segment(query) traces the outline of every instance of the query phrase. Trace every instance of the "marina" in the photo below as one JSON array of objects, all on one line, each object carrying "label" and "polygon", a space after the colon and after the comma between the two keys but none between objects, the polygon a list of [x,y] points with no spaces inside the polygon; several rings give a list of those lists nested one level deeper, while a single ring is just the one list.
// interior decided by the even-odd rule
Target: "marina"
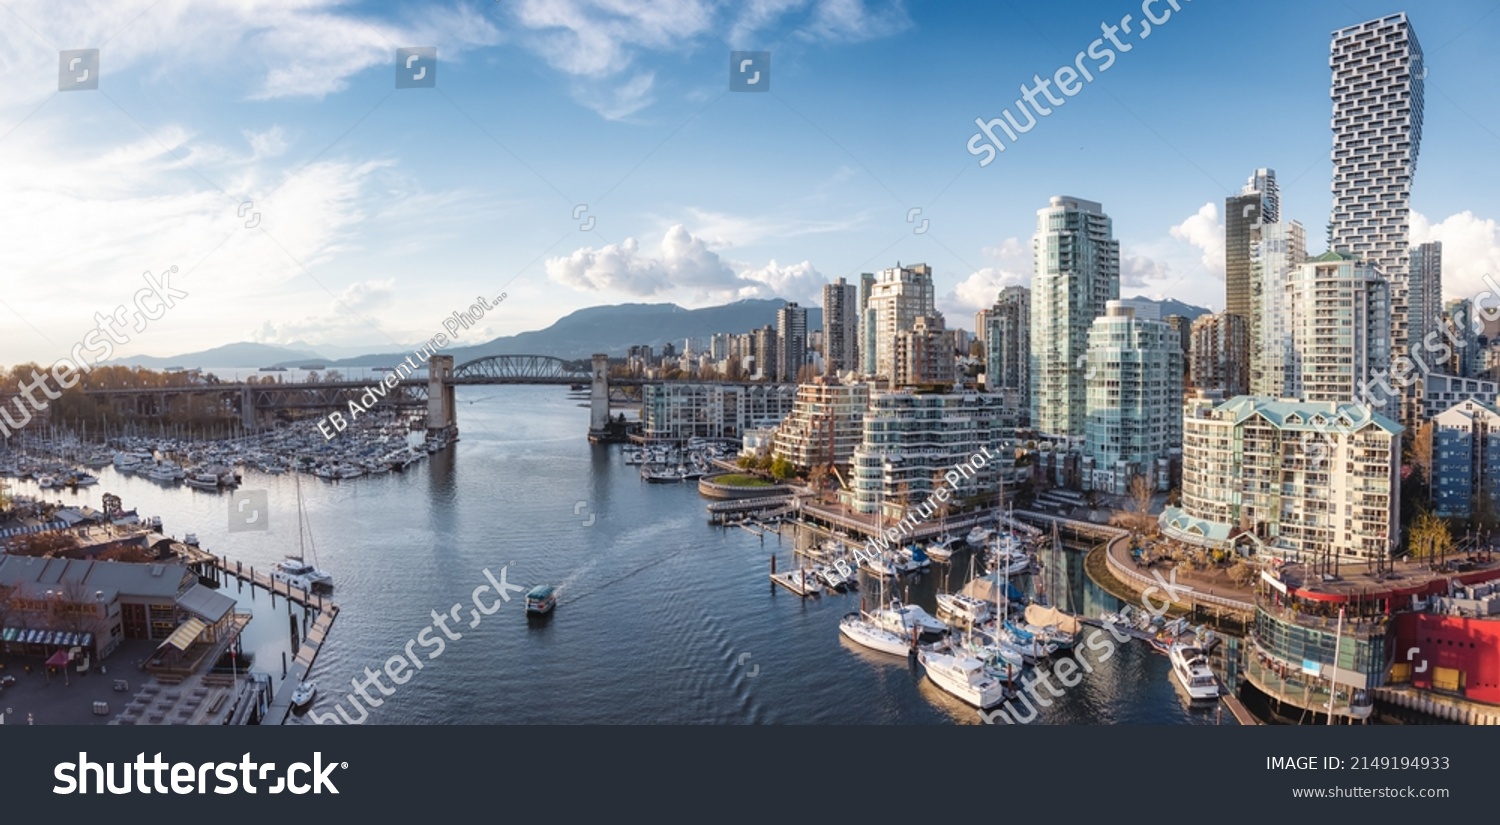
[{"label": "marina", "polygon": [[[43,489],[35,478],[13,479],[12,492],[96,510],[101,492],[117,494],[139,512],[163,512],[173,534],[194,534],[181,551],[222,586],[294,611],[295,637],[279,670],[280,651],[256,656],[270,678],[255,716],[298,722],[304,683],[314,683],[308,711],[325,710],[370,663],[383,661],[408,638],[403,625],[470,592],[477,570],[508,563],[511,579],[533,589],[551,581],[555,609],[540,614],[513,603],[511,616],[462,632],[478,643],[457,645],[399,697],[371,711],[372,723],[435,724],[462,718],[478,721],[969,722],[996,696],[989,682],[1013,687],[1083,648],[1079,639],[1110,625],[1129,640],[1081,686],[1038,713],[1038,723],[1138,722],[1245,725],[1255,720],[1234,694],[1247,669],[1243,639],[1203,645],[1205,628],[1167,620],[1137,624],[1139,611],[1094,583],[1084,561],[1118,531],[1036,513],[996,514],[993,508],[920,525],[872,569],[854,556],[881,527],[875,520],[838,513],[795,487],[786,495],[728,499],[704,496],[691,484],[645,484],[625,445],[593,445],[580,463],[575,406],[546,388],[510,388],[513,396],[475,404],[464,442],[426,454],[425,472],[368,474],[353,485],[304,483],[298,474],[239,464],[243,488],[266,490],[272,521],[266,533],[227,529],[226,500],[105,465],[92,471],[99,484]],[[1175,642],[1197,642],[1225,693],[1217,703],[1190,700],[1173,668],[1170,650]],[[321,537],[315,569],[331,574],[338,598],[276,577],[277,566],[299,553],[302,512]],[[622,635],[644,639],[680,638],[681,655],[698,670],[663,675],[612,642]],[[584,651],[600,682],[582,696],[560,678],[582,664]],[[732,664],[746,654],[783,678],[745,680]],[[413,591],[398,606],[381,597],[392,568]],[[490,516],[496,490],[502,492],[501,519]],[[577,697],[567,704],[541,700],[548,695]]]}]

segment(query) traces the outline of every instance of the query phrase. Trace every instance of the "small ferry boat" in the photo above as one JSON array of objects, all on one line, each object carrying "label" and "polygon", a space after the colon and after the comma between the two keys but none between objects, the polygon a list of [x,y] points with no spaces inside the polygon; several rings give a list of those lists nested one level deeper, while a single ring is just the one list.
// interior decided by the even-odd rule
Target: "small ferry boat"
[{"label": "small ferry boat", "polygon": [[551,585],[540,585],[531,589],[526,596],[526,613],[532,615],[542,615],[547,614],[554,610],[556,603],[556,587]]}]

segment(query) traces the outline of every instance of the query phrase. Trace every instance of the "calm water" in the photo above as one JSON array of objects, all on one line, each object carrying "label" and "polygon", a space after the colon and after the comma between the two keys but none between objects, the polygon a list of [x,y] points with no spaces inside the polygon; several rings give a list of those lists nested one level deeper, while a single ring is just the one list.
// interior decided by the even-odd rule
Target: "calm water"
[{"label": "calm water", "polygon": [[[640,723],[975,723],[978,713],[936,689],[903,660],[856,648],[839,637],[838,620],[861,604],[859,593],[801,600],[768,582],[770,557],[792,565],[792,539],[712,527],[694,485],[648,485],[621,458],[619,446],[591,446],[585,440],[589,412],[556,387],[460,387],[460,444],[407,471],[334,483],[303,477],[301,485],[318,565],[334,574],[341,612],[313,673],[321,689],[314,710],[330,712],[351,691],[350,680],[384,664],[457,602],[462,606],[444,650],[370,712],[370,724]],[[102,492],[114,492],[144,515],[162,515],[169,534],[195,532],[206,549],[264,568],[298,547],[296,481],[247,471],[243,490],[266,489],[271,499],[268,531],[229,533],[227,495],[167,487],[104,469],[99,486],[83,494],[50,492],[47,497],[98,504]],[[1216,723],[1217,713],[1189,708],[1170,678],[1168,659],[1132,641],[1039,716],[1042,723]],[[515,585],[562,584],[556,613],[543,621],[527,620],[519,595],[471,628],[471,593],[504,567]],[[245,645],[257,653],[257,667],[278,678],[289,631],[285,605],[238,593],[257,616]],[[1054,600],[1094,616],[1120,603],[1087,582],[1080,553],[1069,553],[1046,585]],[[909,597],[933,612],[942,571],[912,583]]]}]

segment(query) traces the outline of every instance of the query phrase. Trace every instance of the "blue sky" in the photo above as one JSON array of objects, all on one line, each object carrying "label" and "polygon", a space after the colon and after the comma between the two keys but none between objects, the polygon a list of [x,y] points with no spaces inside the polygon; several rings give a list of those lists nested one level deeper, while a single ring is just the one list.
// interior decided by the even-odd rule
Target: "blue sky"
[{"label": "blue sky", "polygon": [[[1139,2],[922,4],[849,0],[500,1],[484,4],[181,2],[51,3],[37,0],[0,7],[0,334],[0,363],[55,360],[142,285],[143,272],[180,267],[171,284],[190,295],[118,349],[161,356],[238,341],[303,342],[326,353],[404,347],[442,330],[442,320],[480,295],[509,297],[461,342],[539,328],[582,306],[635,301],[699,306],[752,296],[816,302],[821,283],[902,263],[931,263],[950,325],[967,327],[1003,284],[1028,282],[1035,211],[1058,193],[1100,201],[1112,218],[1127,266],[1124,293],[1172,297],[1217,309],[1223,306],[1222,204],[1257,166],[1274,167],[1282,184],[1282,213],[1307,225],[1311,251],[1321,252],[1329,204],[1328,40],[1331,30],[1404,9],[1384,3],[1240,3],[1188,0],[1145,39],[1120,35],[1133,48],[985,167],[965,148],[979,118],[997,118],[1035,74],[1050,75],[1126,14],[1141,18]],[[1448,296],[1474,295],[1485,273],[1500,273],[1500,119],[1487,52],[1500,34],[1495,2],[1453,2],[1407,10],[1427,56],[1426,119],[1413,196],[1413,240],[1443,239]],[[769,93],[729,92],[730,49],[772,52]],[[100,48],[99,89],[58,92],[59,49]],[[395,89],[396,48],[437,46],[436,87]]]}]

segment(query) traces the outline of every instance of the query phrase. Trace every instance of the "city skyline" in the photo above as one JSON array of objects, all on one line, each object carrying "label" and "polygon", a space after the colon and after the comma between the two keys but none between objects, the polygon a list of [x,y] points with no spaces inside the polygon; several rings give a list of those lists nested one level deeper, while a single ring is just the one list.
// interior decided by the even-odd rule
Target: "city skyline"
[{"label": "city skyline", "polygon": [[[918,259],[933,265],[937,310],[968,318],[1008,285],[1029,285],[1031,215],[1054,194],[1109,203],[1122,249],[1122,291],[1224,309],[1223,203],[1254,168],[1279,171],[1283,220],[1299,220],[1322,236],[1330,176],[1328,41],[1331,32],[1394,12],[1368,3],[1328,10],[1297,8],[1264,59],[1229,68],[1206,44],[1279,12],[1188,4],[1114,65],[984,168],[964,147],[975,118],[993,117],[1013,94],[1137,6],[1101,2],[1034,16],[1008,9],[948,10],[887,4],[795,3],[737,11],[684,1],[675,15],[626,8],[612,16],[587,3],[550,17],[539,2],[496,7],[444,6],[418,17],[379,3],[350,10],[319,4],[261,21],[229,5],[207,9],[191,34],[179,11],[129,3],[52,24],[34,3],[8,6],[18,24],[0,34],[12,82],[0,96],[0,166],[14,196],[0,215],[13,241],[0,255],[13,286],[4,297],[6,362],[52,362],[94,325],[94,312],[124,302],[142,273],[179,265],[190,299],[120,350],[122,355],[170,355],[243,340],[378,351],[429,338],[456,305],[506,290],[507,304],[459,339],[466,345],[545,326],[578,307],[640,301],[697,306],[772,295],[815,306],[824,283]],[[1500,27],[1477,3],[1418,12],[1428,74],[1422,171],[1413,189],[1411,243],[1445,242],[1444,299],[1473,296],[1485,271],[1500,271],[1495,172],[1464,163],[1475,148],[1500,139],[1485,119],[1491,94],[1475,71],[1487,33]],[[730,48],[764,48],[776,55],[776,82],[769,95],[730,94],[723,59]],[[392,88],[394,50],[434,43],[438,50],[435,88]],[[100,48],[98,89],[58,92],[59,49]],[[875,129],[893,109],[924,128]],[[1250,130],[1239,124],[1243,109],[1272,103]],[[889,63],[893,45],[927,57]],[[321,53],[301,46],[312,32],[328,42]]]}]

